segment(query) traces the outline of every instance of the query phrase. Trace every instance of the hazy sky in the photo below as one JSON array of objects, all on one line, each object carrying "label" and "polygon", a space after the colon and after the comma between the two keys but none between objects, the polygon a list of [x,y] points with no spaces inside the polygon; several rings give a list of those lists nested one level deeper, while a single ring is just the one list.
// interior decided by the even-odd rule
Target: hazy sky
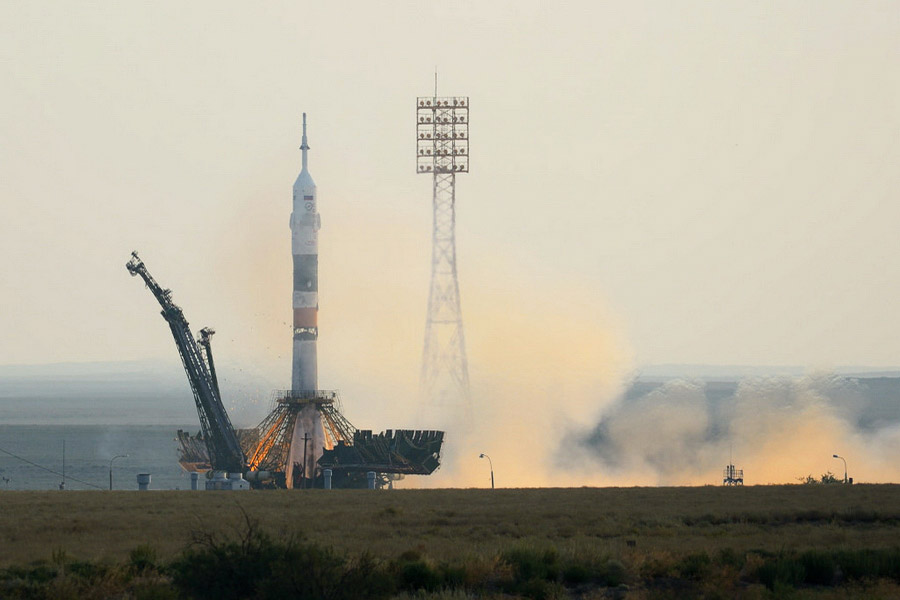
[{"label": "hazy sky", "polygon": [[[476,374],[485,356],[521,339],[533,346],[536,357],[579,352],[567,334],[585,326],[608,332],[624,363],[841,364],[900,365],[898,222],[900,209],[900,3],[896,2],[515,2],[262,3],[224,2],[2,2],[0,13],[0,363],[175,358],[175,350],[152,296],[123,268],[131,249],[139,249],[152,274],[172,290],[193,326],[215,325],[218,357],[290,371],[290,189],[300,167],[300,112],[309,113],[310,163],[321,201],[320,362],[333,387],[350,387],[359,369],[416,377],[424,323],[430,248],[430,179],[415,174],[414,98],[431,93],[435,66],[441,92],[471,97],[472,173],[459,177],[457,230],[462,301]],[[516,317],[494,332],[495,314]]]}]

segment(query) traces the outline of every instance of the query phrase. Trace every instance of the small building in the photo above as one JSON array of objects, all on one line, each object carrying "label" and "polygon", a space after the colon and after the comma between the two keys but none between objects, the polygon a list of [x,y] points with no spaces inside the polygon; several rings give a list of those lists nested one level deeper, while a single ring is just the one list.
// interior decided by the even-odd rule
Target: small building
[{"label": "small building", "polygon": [[723,477],[723,485],[728,486],[742,486],[744,481],[743,476],[743,469],[738,469],[732,464],[728,464],[724,470]]}]

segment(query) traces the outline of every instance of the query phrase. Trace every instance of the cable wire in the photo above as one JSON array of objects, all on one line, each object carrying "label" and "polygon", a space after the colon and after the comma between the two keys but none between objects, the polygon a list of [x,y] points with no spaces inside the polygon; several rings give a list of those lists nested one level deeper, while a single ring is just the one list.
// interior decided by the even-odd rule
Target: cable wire
[{"label": "cable wire", "polygon": [[67,480],[71,480],[96,489],[104,490],[105,488],[61,473],[33,462],[0,447],[0,451],[15,458],[35,467],[60,476]]}]

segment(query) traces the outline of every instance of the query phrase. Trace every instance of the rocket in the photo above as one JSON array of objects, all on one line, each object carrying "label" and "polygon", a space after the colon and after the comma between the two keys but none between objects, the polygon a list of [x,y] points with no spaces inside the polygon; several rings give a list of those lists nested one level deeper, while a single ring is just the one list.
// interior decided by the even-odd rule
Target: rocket
[{"label": "rocket", "polygon": [[317,391],[317,347],[318,329],[317,324],[318,302],[318,231],[320,227],[320,218],[317,208],[316,186],[308,169],[308,147],[306,127],[306,113],[303,113],[303,124],[301,149],[302,153],[302,169],[293,186],[293,205],[290,221],[293,263],[293,337],[292,390],[297,391]]},{"label": "rocket", "polygon": [[[317,189],[308,168],[308,146],[306,128],[306,116],[304,112],[301,148],[302,154],[302,169],[293,186],[293,202],[290,220],[293,267],[293,292],[292,297],[293,321],[292,388],[291,397],[308,400],[316,397],[318,393],[317,371],[318,257],[318,232],[320,228],[320,219],[317,209]],[[313,402],[307,402],[296,417],[287,464],[286,485],[289,489],[298,484],[306,486],[309,479],[315,478],[317,462],[327,444],[321,414]]]}]

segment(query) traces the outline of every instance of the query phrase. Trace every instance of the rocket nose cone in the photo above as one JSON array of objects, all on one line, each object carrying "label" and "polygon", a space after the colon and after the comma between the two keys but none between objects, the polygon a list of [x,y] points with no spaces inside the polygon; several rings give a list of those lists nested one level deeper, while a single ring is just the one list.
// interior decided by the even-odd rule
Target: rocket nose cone
[{"label": "rocket nose cone", "polygon": [[294,185],[295,196],[298,193],[303,193],[304,195],[315,194],[315,183],[308,170],[304,169],[299,173]]}]

